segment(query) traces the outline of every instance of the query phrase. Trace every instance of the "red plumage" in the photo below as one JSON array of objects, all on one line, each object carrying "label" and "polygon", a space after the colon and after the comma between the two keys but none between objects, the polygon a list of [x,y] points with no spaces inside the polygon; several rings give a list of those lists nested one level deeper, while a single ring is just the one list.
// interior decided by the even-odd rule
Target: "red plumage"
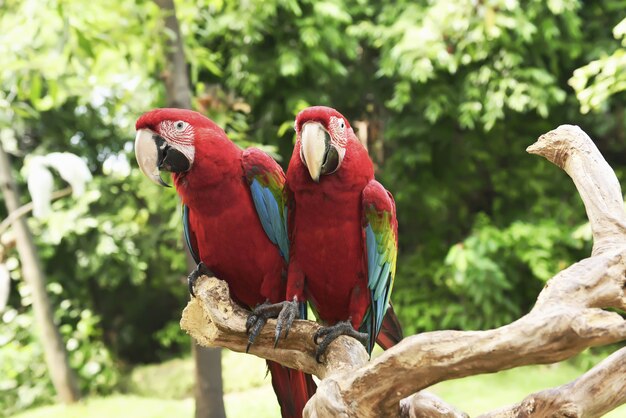
[{"label": "red plumage", "polygon": [[[287,267],[276,245],[271,242],[263,228],[254,205],[250,189],[243,166],[243,151],[228,139],[224,131],[209,119],[196,112],[177,109],[157,109],[142,116],[137,122],[136,129],[150,129],[158,134],[163,121],[185,121],[193,127],[193,145],[195,152],[191,168],[186,172],[173,174],[176,189],[189,211],[190,242],[196,253],[217,278],[227,281],[232,298],[249,308],[268,300],[273,303],[284,300],[286,286],[282,277]],[[315,390],[311,376],[268,362],[274,387],[280,402],[284,417],[299,417],[306,402]],[[260,168],[275,172],[284,181],[282,170],[270,157],[257,150],[254,161]]]},{"label": "red plumage", "polygon": [[[289,199],[289,221],[290,255],[287,290],[287,301],[295,296],[300,300],[309,300],[323,322],[329,325],[349,319],[355,331],[363,327],[365,316],[372,315],[374,308],[372,289],[368,287],[368,251],[366,247],[364,201],[391,214],[390,225],[397,250],[397,224],[395,220],[395,205],[391,196],[374,178],[373,165],[365,148],[360,144],[347,120],[334,109],[320,106],[309,108],[301,112],[296,119],[296,129],[298,137],[288,169],[286,187]],[[328,152],[330,146],[345,148],[345,154],[335,170],[315,181],[303,159],[303,145],[300,135],[307,123],[319,123],[328,135],[324,164],[330,159]],[[385,349],[396,343],[402,338],[402,330],[392,309],[376,313],[385,316],[382,320],[380,343]],[[369,350],[376,335],[371,335],[377,327],[371,326]]]},{"label": "red plumage", "polygon": [[287,185],[289,192],[293,194],[293,208],[290,212],[290,238],[291,244],[287,299],[297,296],[299,300],[310,300],[323,321],[331,324],[350,318],[354,328],[358,330],[369,303],[369,297],[361,213],[361,195],[368,182],[374,178],[373,167],[366,150],[356,141],[349,141],[342,166],[336,173],[321,178],[319,184],[313,181],[300,158],[300,143],[296,143],[287,173]]}]

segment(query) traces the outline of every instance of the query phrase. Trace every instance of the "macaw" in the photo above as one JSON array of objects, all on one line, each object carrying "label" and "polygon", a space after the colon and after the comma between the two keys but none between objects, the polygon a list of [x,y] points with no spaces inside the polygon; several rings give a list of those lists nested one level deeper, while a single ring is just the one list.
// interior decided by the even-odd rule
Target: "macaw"
[{"label": "macaw", "polygon": [[[171,171],[174,184],[183,204],[183,221],[186,241],[198,265],[189,277],[189,290],[193,297],[193,284],[200,275],[211,272],[218,278],[227,281],[233,299],[247,308],[255,308],[249,318],[250,344],[272,313],[265,312],[268,305],[283,301],[286,289],[285,277],[289,255],[283,187],[286,179],[281,168],[270,156],[254,147],[243,151],[230,141],[223,130],[208,118],[194,111],[178,109],[155,109],[144,114],[136,122],[135,152],[140,169],[154,183],[167,186],[160,176],[160,171]],[[283,417],[300,417],[305,404],[316,389],[311,376],[268,361],[268,367],[272,375],[272,382],[280,404]],[[305,319],[307,305],[299,303],[296,310],[301,318]],[[290,323],[294,318],[283,318]]]},{"label": "macaw", "polygon": [[296,142],[288,169],[286,188],[288,196],[288,228],[290,243],[290,258],[287,282],[287,300],[308,301],[317,315],[327,325],[314,334],[318,361],[330,343],[340,335],[349,335],[361,341],[371,354],[376,339],[386,349],[402,339],[402,329],[389,303],[396,268],[398,228],[394,198],[374,177],[373,165],[365,148],[361,145],[347,119],[334,109],[317,105],[301,111],[295,119]]}]

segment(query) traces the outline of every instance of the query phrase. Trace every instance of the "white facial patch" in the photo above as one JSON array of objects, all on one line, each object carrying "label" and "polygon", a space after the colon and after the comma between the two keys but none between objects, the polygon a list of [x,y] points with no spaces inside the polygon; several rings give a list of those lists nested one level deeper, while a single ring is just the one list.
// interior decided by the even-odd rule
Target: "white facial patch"
[{"label": "white facial patch", "polygon": [[167,120],[161,122],[159,126],[159,131],[161,135],[168,143],[173,148],[174,148],[180,152],[187,158],[191,165],[194,161],[195,153],[194,139],[195,135],[193,126],[184,121],[173,121]]}]

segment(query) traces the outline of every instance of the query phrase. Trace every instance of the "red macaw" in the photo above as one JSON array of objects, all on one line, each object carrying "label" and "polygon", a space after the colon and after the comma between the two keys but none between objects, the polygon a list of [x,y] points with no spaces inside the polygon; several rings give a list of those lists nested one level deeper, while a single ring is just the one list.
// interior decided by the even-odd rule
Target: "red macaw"
[{"label": "red macaw", "polygon": [[[251,329],[250,344],[273,312],[264,312],[268,302],[275,303],[284,300],[286,285],[284,278],[289,254],[286,226],[285,203],[283,189],[285,177],[281,167],[264,152],[253,148],[243,151],[230,141],[223,130],[210,120],[199,113],[180,109],[155,109],[141,116],[136,123],[135,151],[139,166],[144,174],[157,184],[168,185],[160,178],[160,171],[171,171],[176,189],[182,200],[185,238],[199,267],[189,276],[189,286],[192,296],[194,280],[209,269],[217,278],[227,281],[232,298],[248,308],[260,305],[249,318],[248,325]],[[315,385],[310,375],[286,368],[277,363],[268,362],[274,388],[280,403],[283,417],[300,417],[305,404],[315,391]],[[306,318],[306,305],[301,303],[296,310],[301,318]],[[294,318],[287,318],[288,324]]]},{"label": "red macaw", "polygon": [[346,118],[332,108],[317,106],[305,109],[296,116],[295,127],[297,139],[287,172],[288,214],[288,226],[290,243],[290,257],[286,300],[309,301],[320,319],[329,326],[320,329],[314,336],[315,342],[323,338],[317,349],[317,361],[330,343],[339,335],[351,335],[365,344],[370,355],[376,338],[385,349],[402,339],[402,330],[392,309],[388,309],[395,271],[397,252],[397,225],[395,204],[392,196],[374,177],[373,165],[366,150],[360,143]]}]

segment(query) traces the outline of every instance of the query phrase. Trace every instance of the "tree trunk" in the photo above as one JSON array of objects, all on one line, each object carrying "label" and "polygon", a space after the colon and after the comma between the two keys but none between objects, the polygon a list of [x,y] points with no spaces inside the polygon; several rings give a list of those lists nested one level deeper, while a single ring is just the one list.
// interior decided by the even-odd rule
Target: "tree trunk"
[{"label": "tree trunk", "polygon": [[[45,359],[52,382],[61,401],[65,403],[72,403],[79,400],[80,396],[75,375],[70,366],[64,343],[53,319],[53,312],[45,288],[45,278],[41,268],[41,264],[33,240],[32,235],[24,218],[19,217],[13,221],[13,228],[15,233],[17,250],[20,258],[24,278],[31,288],[32,292],[32,303],[36,322],[40,332],[40,340],[43,347]],[[18,187],[12,177],[10,161],[0,142],[0,184],[9,216],[20,208]]]},{"label": "tree trunk", "polygon": [[[226,418],[223,396],[222,367],[221,360],[221,348],[209,347],[204,347],[199,345],[196,340],[192,338],[192,351],[195,367],[195,386],[194,390],[195,402],[195,418]],[[189,271],[195,269],[196,265],[189,251],[187,251],[186,258]]]},{"label": "tree trunk", "polygon": [[[221,362],[221,348],[199,347],[193,339],[192,346],[192,351],[195,364],[195,373],[196,383],[194,392],[196,405],[195,418],[226,418],[223,397],[223,392]],[[168,41],[167,62],[167,68],[163,75],[167,96],[167,106],[177,108],[191,108],[191,92],[182,38],[173,0],[154,0],[165,14],[165,26],[175,36]],[[190,272],[197,266],[187,250],[187,264]]]},{"label": "tree trunk", "polygon": [[196,405],[195,418],[226,418],[223,397],[222,375],[221,360],[221,349],[204,347],[198,345],[194,339],[192,350],[195,363],[195,371],[196,383],[194,392]]}]

